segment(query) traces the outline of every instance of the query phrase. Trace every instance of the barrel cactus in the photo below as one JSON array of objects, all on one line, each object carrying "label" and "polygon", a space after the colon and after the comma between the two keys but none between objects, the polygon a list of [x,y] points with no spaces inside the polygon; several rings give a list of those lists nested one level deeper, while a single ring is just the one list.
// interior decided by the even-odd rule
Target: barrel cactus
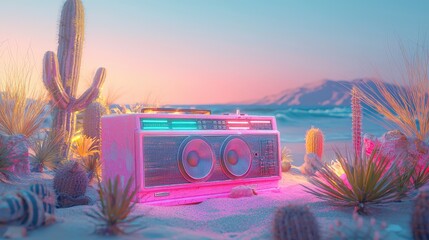
[{"label": "barrel cactus", "polygon": [[429,192],[421,192],[415,201],[414,209],[412,217],[411,227],[413,235],[413,239],[420,240],[428,240],[429,238]]},{"label": "barrel cactus", "polygon": [[55,106],[54,115],[53,128],[60,130],[65,133],[61,150],[61,158],[67,158],[70,150],[70,144],[76,128],[76,117],[75,113],[84,109],[99,96],[100,90],[105,78],[105,68],[99,68],[96,73],[91,87],[84,92],[79,98],[76,98],[79,78],[84,36],[84,9],[81,0],[67,0],[62,9],[59,32],[58,58],[54,52],[50,51],[46,52],[43,61],[43,82],[48,91]]},{"label": "barrel cactus", "polygon": [[85,195],[89,180],[88,180],[86,171],[78,162],[74,161],[69,161],[69,162],[60,167],[56,170],[53,182],[54,189],[57,196],[57,207],[69,207],[77,205],[85,205],[89,203],[90,199]]},{"label": "barrel cactus", "polygon": [[275,240],[315,240],[320,239],[319,227],[315,218],[308,208],[309,207],[294,205],[288,205],[277,210],[275,214],[273,234]]},{"label": "barrel cactus", "polygon": [[324,137],[323,133],[320,129],[312,127],[307,131],[305,139],[306,147],[306,154],[313,153],[315,154],[320,158],[318,159],[322,159],[324,143]]}]

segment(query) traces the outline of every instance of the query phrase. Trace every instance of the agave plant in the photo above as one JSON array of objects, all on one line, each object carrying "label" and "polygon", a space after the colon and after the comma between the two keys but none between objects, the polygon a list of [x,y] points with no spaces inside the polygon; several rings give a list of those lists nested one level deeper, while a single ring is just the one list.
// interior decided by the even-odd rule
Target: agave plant
[{"label": "agave plant", "polygon": [[415,169],[411,178],[413,184],[415,189],[418,189],[424,185],[429,182],[429,159],[424,166],[417,166]]},{"label": "agave plant", "polygon": [[9,158],[9,151],[7,147],[2,143],[0,141],[0,182],[8,182],[12,173],[8,170],[13,164],[11,160]]},{"label": "agave plant", "polygon": [[32,145],[33,153],[31,153],[30,158],[32,162],[33,166],[36,171],[42,172],[45,166],[50,169],[55,169],[58,164],[63,160],[57,156],[61,155],[60,154],[61,140],[64,134],[60,131],[52,129],[54,130],[46,131],[43,139],[32,139]]},{"label": "agave plant", "polygon": [[96,221],[96,233],[103,235],[117,235],[128,234],[124,229],[132,227],[132,223],[143,216],[139,215],[133,216],[129,216],[135,205],[132,200],[136,194],[137,190],[131,190],[131,186],[133,181],[133,176],[128,180],[124,188],[120,187],[120,179],[117,175],[114,180],[109,179],[107,184],[102,184],[99,180],[98,184],[99,186],[98,195],[99,193],[100,203],[97,207],[97,210],[91,209],[92,211],[85,213],[91,218]]},{"label": "agave plant", "polygon": [[[369,157],[358,154],[351,156],[347,153],[345,156],[337,150],[335,152],[337,159],[345,173],[343,177],[337,175],[336,170],[325,164],[315,176],[309,178],[309,182],[315,186],[315,188],[311,188],[303,186],[310,193],[321,199],[328,201],[334,204],[346,206],[354,206],[357,213],[362,214],[366,213],[366,206],[372,204],[396,201],[404,195],[398,194],[398,184],[400,181],[400,175],[397,174],[397,161],[392,161],[386,157],[380,155],[376,148]],[[413,171],[413,169],[409,169],[406,171]]]},{"label": "agave plant", "polygon": [[99,154],[95,154],[82,159],[81,160],[80,162],[88,174],[88,178],[91,183],[94,178],[97,179],[101,178],[101,174],[102,168],[101,170],[102,165],[100,160],[100,156]]}]

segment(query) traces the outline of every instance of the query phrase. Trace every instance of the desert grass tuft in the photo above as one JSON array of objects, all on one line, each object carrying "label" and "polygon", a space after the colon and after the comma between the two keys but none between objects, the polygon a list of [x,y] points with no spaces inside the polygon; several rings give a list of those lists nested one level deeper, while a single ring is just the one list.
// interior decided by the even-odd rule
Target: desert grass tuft
[{"label": "desert grass tuft", "polygon": [[[99,180],[99,189],[98,191],[100,202],[97,206],[97,210],[91,209],[92,211],[85,213],[91,218],[96,221],[96,233],[102,235],[121,235],[131,233],[126,231],[127,228],[133,228],[133,222],[142,217],[141,215],[131,216],[130,215],[135,205],[132,200],[136,194],[137,190],[132,190],[133,176],[128,180],[124,188],[120,187],[120,179],[117,175],[114,180],[110,179],[106,183],[102,184]],[[138,228],[134,230],[138,230],[142,227]]]},{"label": "desert grass tuft", "polygon": [[364,104],[365,102],[370,110],[374,110],[383,116],[388,120],[393,123],[393,127],[399,128],[405,134],[410,137],[415,137],[421,141],[425,141],[429,140],[429,77],[428,73],[429,67],[429,50],[419,48],[413,55],[408,54],[401,46],[403,63],[403,70],[399,79],[391,79],[394,84],[402,87],[397,88],[391,87],[380,80],[374,80],[375,88],[371,88],[368,84],[357,85],[362,93],[361,98]]},{"label": "desert grass tuft", "polygon": [[62,145],[62,140],[64,133],[58,130],[46,130],[45,135],[43,139],[32,139],[32,145],[33,153],[31,153],[30,157],[33,166],[37,171],[42,172],[44,167],[51,169],[55,169],[62,160],[59,156],[60,156],[60,149]]},{"label": "desert grass tuft", "polygon": [[414,172],[413,173],[412,178],[412,182],[413,184],[415,189],[418,189],[425,185],[425,184],[429,182],[429,159],[424,166],[420,167],[416,167]]},{"label": "desert grass tuft", "polygon": [[9,171],[9,169],[13,164],[9,157],[9,150],[4,144],[0,142],[0,182],[9,182],[11,175],[12,177],[12,172]]},{"label": "desert grass tuft", "polygon": [[347,153],[345,156],[337,150],[334,150],[338,161],[345,174],[345,180],[336,174],[336,170],[327,165],[321,168],[316,176],[310,177],[308,181],[316,187],[312,188],[304,186],[308,192],[319,198],[334,204],[346,206],[354,206],[357,213],[361,214],[365,214],[367,209],[367,205],[394,201],[398,201],[398,197],[404,197],[398,191],[398,184],[401,180],[398,175],[396,161],[391,162],[391,159],[379,155],[376,148],[369,157],[357,154],[351,155]]},{"label": "desert grass tuft", "polygon": [[29,138],[38,131],[49,111],[46,111],[47,99],[46,91],[41,90],[32,84],[32,75],[33,67],[28,63],[19,63],[14,56],[10,54],[8,61],[3,67],[3,71],[0,75],[0,133],[11,135],[21,134]]}]

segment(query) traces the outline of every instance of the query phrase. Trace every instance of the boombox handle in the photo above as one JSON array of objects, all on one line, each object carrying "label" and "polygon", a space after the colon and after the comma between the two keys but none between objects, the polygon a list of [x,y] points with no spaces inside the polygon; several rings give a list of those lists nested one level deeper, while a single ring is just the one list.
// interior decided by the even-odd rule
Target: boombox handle
[{"label": "boombox handle", "polygon": [[211,111],[210,110],[192,109],[185,109],[167,108],[144,108],[140,111],[143,113],[156,114],[162,113],[173,114],[199,114],[210,115],[211,113]]}]

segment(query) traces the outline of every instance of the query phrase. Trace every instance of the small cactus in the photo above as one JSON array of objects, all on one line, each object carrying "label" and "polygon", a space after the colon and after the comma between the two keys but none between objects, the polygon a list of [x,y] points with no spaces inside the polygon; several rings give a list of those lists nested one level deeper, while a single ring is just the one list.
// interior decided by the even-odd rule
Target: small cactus
[{"label": "small cactus", "polygon": [[86,171],[78,162],[70,161],[61,167],[57,169],[55,173],[53,186],[55,191],[57,195],[57,207],[69,207],[77,205],[85,205],[89,203],[89,198],[85,195],[89,180],[88,180]]},{"label": "small cactus", "polygon": [[355,154],[361,154],[362,148],[362,109],[360,99],[360,95],[359,91],[357,87],[353,87],[351,91],[351,97],[352,119],[352,131],[353,145],[355,152]]},{"label": "small cactus", "polygon": [[87,108],[85,110],[83,116],[83,134],[89,137],[93,138],[100,139],[101,133],[101,117],[104,115],[109,113],[109,110],[107,106],[99,100],[89,104]]},{"label": "small cactus", "polygon": [[307,154],[312,153],[316,154],[319,158],[320,159],[322,159],[324,142],[324,137],[323,133],[320,129],[312,127],[307,131],[305,140],[306,144],[306,152]]},{"label": "small cactus", "polygon": [[320,239],[319,227],[318,226],[317,221],[312,213],[306,206],[289,205],[282,208],[278,209],[275,215],[274,224],[274,239],[279,240],[315,240]]},{"label": "small cactus", "polygon": [[411,227],[413,235],[413,239],[418,240],[425,240],[429,239],[429,192],[421,192],[417,198],[415,202],[414,209],[412,217],[412,220]]}]

